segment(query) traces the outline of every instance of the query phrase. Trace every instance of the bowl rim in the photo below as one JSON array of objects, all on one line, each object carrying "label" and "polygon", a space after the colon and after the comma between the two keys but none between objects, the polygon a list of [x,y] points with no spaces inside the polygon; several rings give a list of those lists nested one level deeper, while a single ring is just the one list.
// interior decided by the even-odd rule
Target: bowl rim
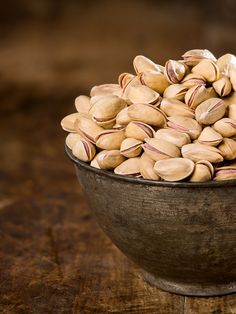
[{"label": "bowl rim", "polygon": [[192,188],[221,187],[232,186],[236,186],[236,180],[213,181],[203,182],[179,182],[161,181],[139,178],[128,176],[124,176],[116,174],[107,170],[99,169],[91,166],[85,162],[81,161],[72,154],[72,150],[66,144],[64,146],[66,154],[72,162],[73,161],[76,165],[85,169],[98,175],[107,177],[111,178],[115,180],[124,181],[137,184],[141,184],[151,186],[173,187]]}]

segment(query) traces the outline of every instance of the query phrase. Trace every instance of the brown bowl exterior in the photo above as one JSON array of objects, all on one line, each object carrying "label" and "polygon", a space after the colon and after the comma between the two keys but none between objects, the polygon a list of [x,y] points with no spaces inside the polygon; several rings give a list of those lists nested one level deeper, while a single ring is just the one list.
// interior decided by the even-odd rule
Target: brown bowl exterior
[{"label": "brown bowl exterior", "polygon": [[79,182],[83,190],[100,226],[120,250],[144,270],[144,277],[151,283],[162,289],[179,294],[201,296],[219,295],[236,292],[236,208],[235,204],[236,180],[221,182],[195,183],[173,182],[161,182],[116,175],[112,172],[100,170],[92,167],[74,157],[68,147],[65,152],[74,163]]}]

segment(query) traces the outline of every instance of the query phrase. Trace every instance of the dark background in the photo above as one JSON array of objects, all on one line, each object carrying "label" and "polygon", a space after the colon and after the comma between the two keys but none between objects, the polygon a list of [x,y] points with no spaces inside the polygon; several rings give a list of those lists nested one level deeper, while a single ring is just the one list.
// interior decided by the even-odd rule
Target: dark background
[{"label": "dark background", "polygon": [[88,209],[75,177],[74,169],[65,156],[63,149],[65,134],[60,127],[61,118],[74,111],[74,98],[80,94],[87,94],[93,85],[109,82],[116,82],[120,72],[132,71],[132,61],[135,55],[143,54],[161,64],[169,58],[178,59],[187,50],[195,48],[207,48],[217,56],[229,52],[236,54],[235,27],[236,0],[212,1],[135,0],[119,1],[99,0],[95,1],[51,0],[8,0],[0,3],[0,313],[21,313],[83,313],[107,313],[111,311],[118,313],[161,313],[165,314],[196,313],[233,313],[236,308],[235,296],[201,300],[170,295],[153,288],[143,282],[142,278],[135,266],[119,252],[98,228]]}]

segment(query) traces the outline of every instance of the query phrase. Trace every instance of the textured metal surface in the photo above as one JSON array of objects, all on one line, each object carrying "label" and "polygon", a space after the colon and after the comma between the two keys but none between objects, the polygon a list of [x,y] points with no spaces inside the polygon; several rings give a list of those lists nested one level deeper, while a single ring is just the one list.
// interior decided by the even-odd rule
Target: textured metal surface
[{"label": "textured metal surface", "polygon": [[163,184],[156,185],[135,183],[135,180],[121,180],[88,166],[74,158],[67,149],[67,154],[75,163],[76,170],[79,181],[87,197],[89,203],[101,227],[121,251],[147,272],[151,274],[147,279],[161,288],[169,291],[189,295],[217,295],[236,292],[236,208],[235,204],[236,182],[221,184],[189,185],[184,187],[180,184]]}]

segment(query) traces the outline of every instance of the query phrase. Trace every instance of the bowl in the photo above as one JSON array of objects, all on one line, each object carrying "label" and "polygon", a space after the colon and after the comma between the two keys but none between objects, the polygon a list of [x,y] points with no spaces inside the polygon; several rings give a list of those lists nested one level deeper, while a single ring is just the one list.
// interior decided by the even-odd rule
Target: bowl
[{"label": "bowl", "polygon": [[132,177],[117,175],[111,172],[94,168],[73,156],[71,150],[65,145],[66,153],[74,163],[79,182],[87,198],[89,204],[100,226],[112,241],[125,255],[142,268],[144,278],[150,283],[163,290],[183,295],[206,296],[221,295],[236,292],[236,180],[204,183],[172,182],[155,181]]}]

